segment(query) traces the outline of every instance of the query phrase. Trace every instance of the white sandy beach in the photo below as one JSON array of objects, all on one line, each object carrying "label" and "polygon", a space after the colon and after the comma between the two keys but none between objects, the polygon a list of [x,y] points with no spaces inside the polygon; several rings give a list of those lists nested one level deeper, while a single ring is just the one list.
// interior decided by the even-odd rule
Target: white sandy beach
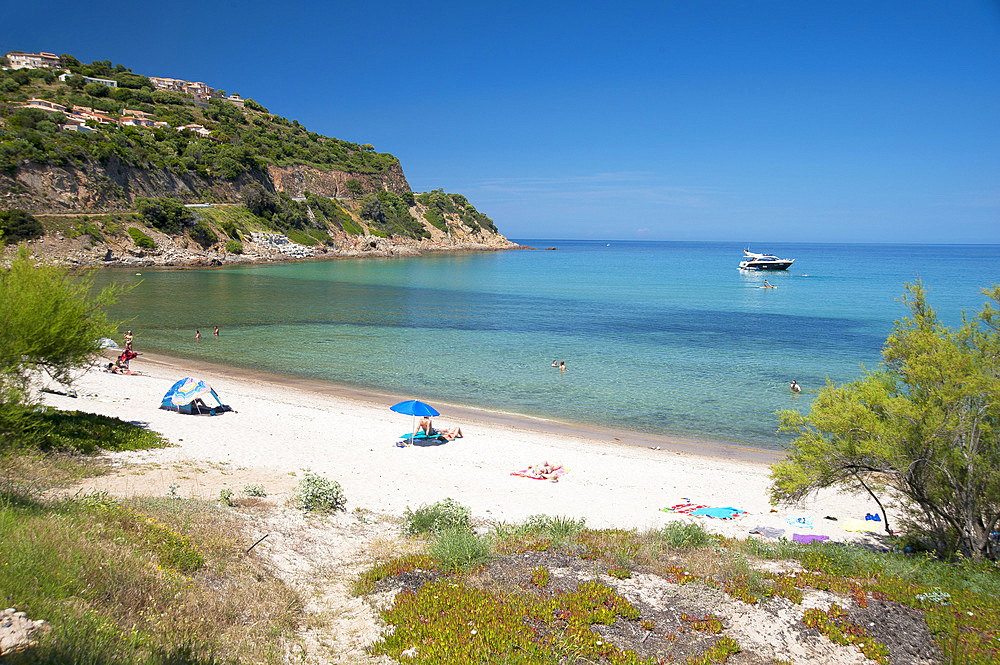
[{"label": "white sandy beach", "polygon": [[[289,497],[306,469],[340,483],[348,500],[348,510],[362,509],[392,515],[449,497],[465,505],[481,520],[514,522],[539,513],[585,519],[588,527],[654,528],[676,519],[697,519],[712,532],[743,537],[757,525],[784,528],[786,538],[795,533],[828,535],[832,540],[857,540],[871,537],[839,528],[845,519],[876,512],[878,506],[866,496],[826,491],[798,507],[780,507],[773,513],[767,497],[768,467],[751,452],[733,449],[727,457],[687,453],[682,442],[661,450],[615,442],[607,433],[568,429],[563,433],[522,420],[434,403],[442,415],[434,420],[437,428],[460,425],[465,437],[448,443],[396,447],[397,439],[411,427],[411,418],[388,410],[393,402],[423,396],[405,395],[379,402],[373,397],[338,395],[251,373],[144,355],[132,364],[143,376],[114,375],[94,370],[84,373],[75,385],[79,398],[44,393],[44,402],[59,408],[89,411],[140,423],[164,435],[174,446],[162,449],[114,455],[127,466],[119,473],[92,479],[81,488],[123,495],[165,495],[171,491],[184,498],[214,499],[227,487],[238,494],[247,483],[262,483],[271,500],[281,503]],[[205,379],[236,412],[213,417],[185,415],[158,409],[163,393],[184,375]],[[660,510],[687,501],[702,505],[739,508],[747,513],[731,521],[688,517]],[[557,482],[514,477],[510,473],[543,461],[569,469]],[[813,529],[792,527],[784,519],[799,516],[812,517]]]}]

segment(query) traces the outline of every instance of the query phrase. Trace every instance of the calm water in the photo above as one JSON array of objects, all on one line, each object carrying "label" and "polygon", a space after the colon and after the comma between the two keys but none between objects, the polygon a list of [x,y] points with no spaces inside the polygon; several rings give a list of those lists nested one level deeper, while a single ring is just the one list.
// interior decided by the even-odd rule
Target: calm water
[{"label": "calm water", "polygon": [[[1000,280],[1000,246],[780,245],[753,248],[797,259],[788,273],[744,274],[737,270],[742,247],[725,243],[549,241],[531,240],[525,244],[558,247],[558,251],[521,251],[399,259],[346,260],[184,271],[143,269],[141,277],[119,272],[99,274],[98,281],[142,282],[120,304],[114,315],[130,318],[137,349],[355,385],[428,401],[442,401],[614,428],[774,447],[781,445],[773,411],[791,407],[807,410],[814,390],[828,378],[840,382],[858,378],[862,365],[874,368],[893,321],[905,313],[898,301],[904,282],[921,278],[930,291],[930,301],[948,325],[958,324],[962,310],[977,311],[985,300],[979,289]],[[787,386],[795,378],[807,391],[792,397]],[[565,374],[550,367],[553,358],[567,361]],[[222,336],[213,339],[211,326],[220,325]],[[760,289],[765,277],[779,288]]]}]

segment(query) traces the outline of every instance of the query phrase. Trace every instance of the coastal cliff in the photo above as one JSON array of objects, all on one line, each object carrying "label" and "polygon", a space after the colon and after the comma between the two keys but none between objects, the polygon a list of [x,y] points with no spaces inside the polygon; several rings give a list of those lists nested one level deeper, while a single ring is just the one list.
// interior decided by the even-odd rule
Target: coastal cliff
[{"label": "coastal cliff", "polygon": [[[415,255],[426,251],[507,249],[519,247],[500,234],[495,224],[462,196],[438,191],[413,194],[398,158],[367,145],[324,136],[275,114],[251,99],[225,98],[202,84],[165,90],[156,77],[143,77],[102,60],[85,66],[70,56],[61,56],[67,76],[58,78],[51,69],[0,71],[0,230],[8,257],[15,245],[26,243],[38,259],[86,265],[192,265],[298,259],[311,257]],[[95,77],[117,83],[116,89],[81,81]]]}]

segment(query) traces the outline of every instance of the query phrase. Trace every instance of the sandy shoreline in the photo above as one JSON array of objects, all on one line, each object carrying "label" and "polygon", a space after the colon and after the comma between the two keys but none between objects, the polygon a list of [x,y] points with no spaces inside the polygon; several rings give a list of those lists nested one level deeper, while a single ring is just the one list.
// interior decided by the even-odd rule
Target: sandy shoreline
[{"label": "sandy shoreline", "polygon": [[[786,538],[795,533],[826,535],[837,541],[872,537],[839,528],[847,518],[861,518],[878,508],[868,497],[827,491],[797,507],[772,509],[767,500],[768,465],[777,455],[757,449],[628,435],[436,404],[443,415],[435,420],[436,427],[462,426],[465,438],[438,445],[395,446],[399,436],[410,428],[410,418],[390,411],[388,405],[412,396],[385,397],[315,382],[145,354],[133,364],[144,376],[115,375],[92,370],[82,374],[75,386],[81,398],[44,394],[44,401],[56,407],[99,413],[141,423],[164,435],[174,446],[160,450],[115,454],[116,459],[132,464],[124,472],[87,481],[82,491],[99,490],[121,495],[162,495],[172,492],[183,497],[214,499],[224,487],[238,494],[247,483],[262,483],[272,500],[282,504],[307,469],[342,484],[349,507],[393,515],[449,497],[471,508],[475,517],[490,521],[518,521],[538,513],[584,518],[590,527],[654,528],[676,519],[695,519],[660,510],[687,500],[697,504],[738,508],[748,512],[735,520],[698,519],[708,530],[743,538],[757,525],[784,528]],[[187,375],[207,380],[236,412],[214,417],[187,416],[157,408],[169,385]],[[557,483],[510,476],[511,472],[545,460],[569,470]],[[813,529],[791,527],[786,517],[812,517]]]}]

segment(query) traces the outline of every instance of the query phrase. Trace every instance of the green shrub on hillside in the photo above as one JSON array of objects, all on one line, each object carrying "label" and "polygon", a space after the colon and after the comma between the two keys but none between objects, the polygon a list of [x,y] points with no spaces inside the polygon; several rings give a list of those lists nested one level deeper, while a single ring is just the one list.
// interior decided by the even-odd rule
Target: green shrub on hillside
[{"label": "green shrub on hillside", "polygon": [[139,229],[135,227],[131,227],[127,230],[130,236],[137,247],[144,249],[156,249],[156,242],[149,236]]},{"label": "green shrub on hillside", "polygon": [[151,114],[154,120],[164,121],[175,127],[199,122],[212,131],[211,139],[170,129],[122,128],[110,125],[95,125],[93,132],[58,132],[50,114],[35,108],[15,111],[13,121],[0,126],[0,169],[15,173],[19,163],[55,164],[82,163],[88,160],[102,161],[114,155],[126,165],[169,170],[178,173],[193,172],[206,179],[234,179],[244,174],[257,174],[266,171],[267,165],[308,164],[323,170],[335,169],[358,174],[379,174],[398,166],[398,160],[391,155],[363,148],[355,143],[324,136],[308,130],[296,122],[268,114],[266,108],[251,100],[245,100],[246,112],[229,102],[212,98],[207,107],[197,106],[192,97],[172,91],[154,90],[147,78],[130,72],[124,67],[102,61],[88,65],[71,65],[73,74],[115,79],[120,87],[113,89],[72,76],[60,83],[49,70],[19,70],[1,73],[0,82],[0,106],[18,96],[18,101],[43,96],[58,104],[90,107],[116,115],[126,107]]},{"label": "green shrub on hillside", "polygon": [[232,239],[228,239],[225,244],[225,248],[227,253],[241,255],[243,251],[243,245],[241,241]]},{"label": "green shrub on hillside", "polygon": [[204,220],[198,220],[190,231],[190,235],[192,239],[204,248],[206,248],[218,242],[218,236],[209,226]]},{"label": "green shrub on hillside", "polygon": [[35,239],[44,235],[44,229],[40,222],[32,215],[22,210],[11,210],[7,211],[0,211],[0,243],[7,244],[13,244],[25,240]]},{"label": "green shrub on hillside", "polygon": [[175,199],[166,198],[160,199],[151,199],[139,197],[134,201],[135,209],[149,225],[164,233],[175,235],[183,233],[185,229],[194,225],[194,215],[181,203]]}]

